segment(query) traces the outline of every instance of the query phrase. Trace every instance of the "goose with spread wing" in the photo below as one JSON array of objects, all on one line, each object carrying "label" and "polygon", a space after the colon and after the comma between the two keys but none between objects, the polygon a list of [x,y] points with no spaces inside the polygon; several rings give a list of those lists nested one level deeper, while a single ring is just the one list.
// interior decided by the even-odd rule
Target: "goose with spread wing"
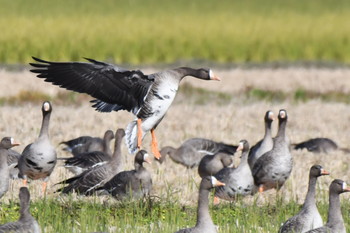
[{"label": "goose with spread wing", "polygon": [[134,153],[141,148],[141,143],[143,138],[147,132],[151,131],[152,139],[152,151],[157,159],[161,157],[158,149],[157,142],[154,131],[157,126],[164,117],[167,111],[174,99],[178,89],[180,81],[186,76],[192,76],[199,79],[208,80],[221,80],[209,69],[195,69],[187,67],[181,67],[162,71],[147,75],[139,70],[127,70],[114,65],[90,59],[86,59],[91,63],[81,62],[51,62],[32,57],[37,63],[30,63],[35,68],[30,71],[37,73],[37,77],[66,89],[82,93],[88,94],[95,98],[93,106],[97,110],[103,112],[126,110],[136,115],[137,119],[128,124],[126,131],[126,142],[130,153]]}]

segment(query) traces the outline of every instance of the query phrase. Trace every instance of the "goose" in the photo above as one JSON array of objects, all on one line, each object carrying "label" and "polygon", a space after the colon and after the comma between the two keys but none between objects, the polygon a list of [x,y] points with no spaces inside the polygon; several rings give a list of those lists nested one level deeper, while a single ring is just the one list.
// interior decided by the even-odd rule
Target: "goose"
[{"label": "goose", "polygon": [[252,147],[249,153],[248,160],[249,165],[252,169],[254,165],[254,164],[259,157],[265,153],[271,150],[273,146],[273,141],[271,131],[271,126],[274,119],[274,115],[272,111],[268,110],[270,111],[267,111],[264,117],[265,130],[265,134],[262,140],[261,140]]},{"label": "goose", "polygon": [[115,138],[115,145],[114,152],[111,159],[106,163],[99,165],[95,166],[85,171],[79,175],[73,177],[58,183],[59,184],[66,184],[67,186],[61,188],[55,191],[60,193],[66,194],[70,193],[74,191],[79,194],[84,195],[91,195],[95,193],[95,189],[103,186],[107,182],[115,175],[121,172],[122,166],[122,157],[121,146],[122,140],[125,135],[125,130],[120,128],[116,131]]},{"label": "goose", "polygon": [[0,183],[0,199],[7,192],[9,187],[10,169],[8,163],[8,159],[9,149],[15,146],[18,146],[19,144],[14,142],[14,139],[11,137],[3,137],[0,143],[0,178],[1,176]]},{"label": "goose", "polygon": [[258,187],[259,192],[262,192],[272,188],[280,189],[289,177],[291,173],[293,164],[293,160],[289,148],[289,141],[286,135],[286,126],[288,117],[287,114],[287,110],[281,109],[278,116],[279,121],[279,125],[277,135],[274,139],[274,144],[272,149],[264,154],[255,162],[252,172],[254,179],[255,183]]},{"label": "goose", "polygon": [[15,222],[11,222],[1,225],[0,226],[0,232],[20,232],[35,233],[39,233],[41,232],[40,227],[38,223],[33,217],[30,213],[29,208],[30,210],[30,195],[29,191],[27,187],[21,187],[19,191],[20,207],[20,216],[19,220]]},{"label": "goose", "polygon": [[183,165],[188,168],[192,168],[198,166],[200,161],[204,156],[209,154],[211,155],[215,154],[219,152],[223,152],[229,154],[234,154],[237,148],[237,146],[227,144],[203,138],[190,138],[183,142],[181,146],[175,149],[174,147],[168,146],[163,147],[160,151],[161,157],[157,162],[163,163],[165,161],[167,154],[175,162]]},{"label": "goose", "polygon": [[98,151],[84,152],[77,154],[73,157],[65,158],[59,158],[59,160],[64,160],[64,167],[76,175],[80,174],[84,171],[98,164],[104,163],[110,160],[112,155],[109,144],[110,144],[111,139],[115,137],[113,131],[109,130],[107,131],[106,131],[104,139],[100,141],[100,143],[99,144],[97,140],[92,140],[90,144],[100,145],[103,147],[99,148],[103,150],[104,151]]},{"label": "goose", "polygon": [[[234,200],[238,196],[244,196],[252,194],[256,188],[255,189],[254,180],[250,167],[247,160],[249,151],[249,144],[247,140],[241,140],[237,149],[237,152],[242,150],[241,160],[240,164],[235,168],[224,168],[218,172],[215,176],[217,179],[222,181],[227,185],[215,188],[215,197],[219,198],[227,200]],[[217,199],[215,198],[214,201],[217,205]]]},{"label": "goose", "polygon": [[309,177],[309,185],[307,194],[302,208],[298,214],[288,219],[280,228],[279,233],[302,233],[322,226],[323,222],[316,205],[315,195],[317,178],[324,175],[328,175],[330,174],[319,165],[314,165],[310,168]]},{"label": "goose", "polygon": [[330,153],[338,149],[346,153],[350,153],[350,150],[346,148],[339,148],[337,144],[331,139],[327,138],[314,138],[295,144],[293,144],[293,148],[296,150],[302,149],[306,148],[309,152],[318,153]]},{"label": "goose", "polygon": [[147,171],[145,167],[143,167],[143,162],[151,163],[148,153],[144,150],[140,150],[135,157],[134,164],[135,168],[134,170],[124,171],[117,174],[102,187],[98,190],[104,190],[104,192],[107,192],[117,199],[121,199],[125,197],[141,198],[150,194],[152,187],[152,181],[151,174]]},{"label": "goose", "polygon": [[208,197],[211,189],[215,187],[224,186],[225,184],[216,179],[214,176],[207,176],[203,178],[202,178],[199,189],[198,203],[197,212],[197,221],[195,227],[191,228],[182,229],[176,232],[179,233],[213,233],[217,232],[217,228],[214,224],[211,218],[209,211],[209,197]]},{"label": "goose", "polygon": [[51,144],[49,136],[49,126],[50,118],[52,110],[52,104],[48,101],[44,101],[42,105],[42,112],[43,116],[41,128],[38,138],[34,142],[30,144],[25,147],[20,158],[18,162],[19,176],[24,179],[24,184],[27,184],[27,178],[34,180],[41,179],[45,179],[42,187],[43,193],[45,193],[48,179],[53,170],[57,162],[57,158],[55,148]]},{"label": "goose", "polygon": [[133,154],[141,147],[142,140],[147,132],[151,132],[152,138],[152,142],[151,146],[152,152],[156,158],[160,158],[160,154],[158,148],[158,143],[154,132],[157,125],[161,122],[174,99],[178,89],[180,81],[186,76],[190,76],[204,80],[221,80],[209,69],[195,69],[187,67],[181,67],[146,75],[139,70],[129,70],[110,64],[90,59],[86,59],[91,63],[81,62],[51,62],[33,57],[37,63],[29,63],[35,68],[30,71],[36,73],[37,77],[66,89],[90,95],[96,99],[92,101],[93,107],[102,112],[109,112],[113,111],[126,110],[134,114],[138,118],[127,125],[126,130],[126,141],[129,152]]},{"label": "goose", "polygon": [[336,180],[333,180],[329,188],[329,204],[328,219],[327,223],[323,226],[306,232],[311,233],[346,233],[346,229],[344,223],[344,222],[341,211],[340,202],[340,194],[346,192],[350,192],[350,189],[344,181],[339,179],[334,179]]},{"label": "goose", "polygon": [[202,158],[199,164],[198,169],[198,174],[202,177],[214,175],[222,169],[226,167],[232,167],[234,166],[234,162],[233,155],[231,155],[224,153],[220,152],[213,155],[207,155]]},{"label": "goose", "polygon": [[108,155],[112,155],[112,151],[110,149],[110,143],[113,138],[114,140],[114,132],[111,130],[107,130],[104,134],[103,138],[87,136],[82,136],[67,141],[63,141],[59,143],[62,144],[66,145],[66,147],[62,149],[69,152],[70,152],[74,155],[72,156],[77,156],[82,153],[85,153],[97,151],[101,151],[107,153]]}]

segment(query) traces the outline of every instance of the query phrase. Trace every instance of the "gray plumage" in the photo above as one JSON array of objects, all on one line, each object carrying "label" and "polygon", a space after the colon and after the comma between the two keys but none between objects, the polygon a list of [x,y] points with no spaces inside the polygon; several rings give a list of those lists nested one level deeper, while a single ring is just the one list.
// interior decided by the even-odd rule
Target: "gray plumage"
[{"label": "gray plumage", "polygon": [[115,175],[121,171],[122,167],[122,159],[121,144],[122,140],[125,135],[125,131],[122,129],[118,129],[115,135],[116,135],[114,152],[111,159],[108,162],[101,165],[95,166],[88,170],[87,170],[79,175],[68,179],[61,182],[58,184],[66,184],[66,186],[57,190],[56,192],[60,192],[65,194],[70,193],[74,191],[79,194],[84,195],[92,195],[97,188],[101,187]]},{"label": "gray plumage", "polygon": [[217,232],[217,228],[214,224],[211,218],[209,211],[209,195],[210,191],[212,188],[225,185],[225,184],[217,180],[215,177],[211,176],[207,176],[203,178],[202,179],[199,189],[198,201],[197,214],[197,220],[196,225],[192,228],[181,229],[175,233],[215,233]]},{"label": "gray plumage", "polygon": [[293,148],[296,150],[298,150],[306,148],[309,152],[318,153],[330,153],[334,151],[338,150],[342,151],[346,153],[350,153],[350,150],[346,148],[339,148],[337,144],[331,139],[327,138],[314,138],[295,144],[293,144]]},{"label": "gray plumage", "polygon": [[20,217],[18,221],[14,222],[10,222],[3,225],[0,225],[0,233],[39,233],[41,232],[40,227],[38,223],[33,217],[30,213],[29,209],[30,207],[30,194],[27,187],[21,187],[19,192],[20,206]]},{"label": "gray plumage", "polygon": [[141,198],[147,196],[149,196],[152,189],[152,180],[151,175],[143,165],[144,162],[150,163],[150,159],[148,153],[144,150],[140,150],[135,157],[134,163],[135,169],[133,170],[125,171],[121,172],[116,175],[111,179],[102,187],[98,190],[103,190],[102,193],[106,192],[110,194],[117,199],[121,199],[127,197],[137,198]]},{"label": "gray plumage", "polygon": [[350,192],[350,189],[344,181],[338,179],[334,179],[336,180],[333,180],[329,188],[329,204],[328,219],[327,223],[323,226],[306,232],[311,233],[346,233],[346,229],[344,223],[344,222],[341,211],[340,200],[340,194],[346,192]]},{"label": "gray plumage", "polygon": [[[163,118],[174,99],[177,92],[180,81],[186,76],[192,76],[200,79],[207,80],[213,79],[220,80],[209,69],[194,69],[186,67],[177,68],[147,75],[138,70],[130,71],[111,64],[101,62],[91,59],[86,59],[91,63],[75,62],[49,62],[34,57],[32,58],[39,63],[30,63],[35,68],[30,71],[38,74],[37,77],[66,89],[82,93],[86,93],[95,98],[93,106],[99,111],[106,112],[125,110],[133,113],[137,118],[142,120],[141,126],[142,138],[149,130],[154,130]],[[126,142],[130,153],[135,153],[137,150],[137,133],[136,121],[132,121],[126,128]]]},{"label": "gray plumage", "polygon": [[40,133],[38,138],[34,142],[30,144],[25,147],[20,158],[18,162],[19,173],[20,177],[25,179],[29,178],[34,180],[41,179],[47,179],[52,172],[56,164],[57,160],[55,148],[51,144],[49,136],[49,125],[52,109],[51,102],[45,101],[42,105],[42,110],[43,118]]},{"label": "gray plumage", "polygon": [[274,144],[272,149],[264,154],[255,162],[252,172],[254,179],[255,183],[259,188],[260,192],[273,188],[280,189],[289,177],[291,173],[293,164],[293,160],[289,148],[289,142],[288,138],[286,134],[286,128],[288,116],[286,110],[283,109],[279,111],[278,120],[279,118],[279,126],[277,135],[274,139]]},{"label": "gray plumage", "polygon": [[250,166],[252,170],[255,163],[261,156],[262,155],[269,151],[273,148],[273,142],[271,128],[272,123],[274,119],[274,115],[272,111],[268,110],[270,111],[267,111],[264,117],[265,133],[263,139],[261,140],[252,147],[251,148],[249,153],[248,160],[249,166]]},{"label": "gray plumage", "polygon": [[13,138],[9,137],[3,137],[0,143],[0,192],[0,199],[8,190],[9,186],[10,172],[10,168],[8,164],[9,149],[15,146],[19,145],[19,144],[14,142]]},{"label": "gray plumage", "polygon": [[207,155],[202,158],[199,164],[198,169],[198,174],[202,177],[214,175],[222,169],[226,167],[232,167],[234,166],[234,162],[233,155],[231,155],[224,153],[219,152],[213,155]]},{"label": "gray plumage", "polygon": [[8,151],[8,159],[7,157],[8,164],[10,171],[10,177],[11,179],[15,179],[19,178],[19,172],[18,165],[18,161],[21,155],[21,154],[14,150],[10,149]]},{"label": "gray plumage", "polygon": [[63,144],[67,146],[63,149],[69,152],[70,152],[75,156],[79,156],[79,154],[84,153],[92,152],[96,151],[100,151],[104,152],[110,156],[112,155],[112,152],[110,148],[110,143],[113,138],[114,140],[114,134],[112,130],[107,130],[104,134],[103,138],[87,136],[83,136],[73,139],[66,141],[61,142],[60,144]]},{"label": "gray plumage", "polygon": [[323,175],[329,175],[329,173],[323,169],[321,165],[314,165],[310,168],[309,177],[309,184],[307,194],[302,208],[299,213],[287,220],[280,228],[279,233],[303,233],[308,231],[322,226],[323,222],[316,205],[316,200],[315,195],[317,178]]},{"label": "gray plumage", "polygon": [[220,180],[225,183],[225,186],[215,188],[215,196],[227,200],[234,200],[238,196],[243,196],[250,195],[255,192],[256,188],[250,167],[247,160],[249,151],[249,143],[245,140],[241,140],[237,149],[237,151],[242,151],[241,160],[240,164],[235,168],[224,168],[218,172],[215,176],[218,180]]},{"label": "gray plumage", "polygon": [[157,161],[161,163],[166,159],[167,155],[175,162],[183,165],[188,168],[192,168],[198,166],[201,160],[204,156],[209,154],[212,155],[221,152],[229,154],[234,154],[237,148],[237,146],[227,144],[219,142],[216,142],[212,140],[203,138],[192,138],[183,142],[181,146],[176,149],[170,146],[163,147],[160,152],[162,157]]}]

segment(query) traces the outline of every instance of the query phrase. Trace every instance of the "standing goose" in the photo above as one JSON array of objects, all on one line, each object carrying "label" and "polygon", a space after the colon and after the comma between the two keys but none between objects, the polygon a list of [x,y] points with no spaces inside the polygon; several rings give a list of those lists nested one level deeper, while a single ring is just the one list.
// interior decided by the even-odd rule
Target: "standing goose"
[{"label": "standing goose", "polygon": [[0,198],[7,192],[9,187],[10,169],[8,165],[8,159],[9,149],[15,146],[18,146],[19,144],[14,142],[14,139],[10,137],[5,137],[1,140],[0,145],[0,178]]},{"label": "standing goose", "polygon": [[278,120],[279,118],[279,126],[278,130],[277,135],[274,139],[274,144],[272,149],[264,154],[255,162],[252,172],[254,179],[255,183],[259,188],[259,193],[272,188],[280,189],[291,174],[293,164],[293,160],[289,148],[289,141],[286,135],[287,114],[286,110],[283,109],[279,111]]},{"label": "standing goose", "polygon": [[317,178],[324,175],[329,175],[329,173],[323,169],[321,165],[313,165],[310,169],[309,178],[309,182],[308,191],[302,208],[300,212],[296,215],[287,220],[280,228],[279,233],[303,233],[312,229],[320,227],[323,225],[322,219],[317,208],[316,204],[315,195]]},{"label": "standing goose", "polygon": [[18,221],[14,222],[10,222],[3,225],[0,225],[0,232],[4,232],[33,233],[39,233],[41,232],[40,227],[38,223],[32,216],[29,211],[30,205],[30,194],[28,188],[24,187],[21,187],[19,192],[20,206],[20,217]]},{"label": "standing goose", "polygon": [[[61,160],[65,160],[64,164],[65,165],[63,166],[76,175],[80,174],[84,171],[98,164],[103,163],[104,163],[110,160],[112,155],[110,148],[110,141],[114,138],[114,134],[113,131],[109,130],[107,131],[106,131],[104,139],[99,143],[102,147],[100,148],[95,147],[97,148],[95,149],[102,149],[102,151],[97,151],[83,152],[79,154],[77,154],[73,157],[65,158],[58,158]],[[92,144],[98,145],[97,141],[95,139]]]},{"label": "standing goose", "polygon": [[217,232],[217,228],[214,224],[211,218],[209,211],[209,195],[210,191],[212,188],[225,185],[225,184],[219,181],[213,176],[207,176],[203,178],[202,179],[199,189],[198,203],[197,212],[197,222],[195,226],[196,227],[190,228],[182,229],[176,232],[179,233],[213,233]]},{"label": "standing goose", "polygon": [[18,163],[19,172],[19,176],[24,179],[25,185],[27,182],[27,178],[34,180],[40,179],[44,179],[43,188],[43,192],[47,191],[46,190],[47,182],[51,173],[56,165],[57,159],[55,148],[51,145],[49,135],[49,125],[52,109],[51,102],[45,101],[42,105],[42,110],[43,118],[40,133],[38,138],[32,143],[26,146],[23,151]]},{"label": "standing goose", "polygon": [[202,158],[199,164],[198,169],[198,174],[202,177],[214,175],[222,169],[226,167],[232,167],[234,166],[234,162],[233,155],[231,155],[224,153],[219,152],[213,155],[207,155]]},{"label": "standing goose", "polygon": [[160,152],[161,158],[157,161],[161,163],[166,159],[166,155],[169,155],[171,159],[175,162],[183,165],[188,168],[192,168],[199,165],[200,161],[204,156],[209,154],[212,155],[221,152],[229,154],[234,154],[237,148],[237,146],[222,143],[213,141],[213,140],[201,138],[192,138],[185,141],[181,146],[176,149],[170,146],[163,147]]},{"label": "standing goose", "polygon": [[258,159],[260,156],[269,151],[273,148],[273,141],[271,131],[271,126],[274,119],[274,115],[272,111],[270,111],[270,110],[266,112],[264,119],[265,129],[265,133],[264,138],[254,145],[249,152],[248,161],[250,167],[253,168],[254,164]]},{"label": "standing goose", "polygon": [[336,180],[333,180],[329,188],[329,204],[328,219],[327,224],[323,226],[306,232],[311,233],[345,233],[347,232],[345,227],[344,222],[341,211],[340,200],[340,194],[346,192],[350,192],[350,189],[345,182],[339,179],[334,179]]},{"label": "standing goose", "polygon": [[67,146],[63,150],[69,151],[74,155],[72,156],[77,156],[82,153],[84,153],[96,151],[101,151],[106,153],[111,156],[112,152],[110,149],[110,143],[113,138],[114,140],[114,134],[112,130],[107,130],[105,133],[103,138],[87,136],[83,136],[73,139],[66,141],[61,142],[60,144],[63,144]]},{"label": "standing goose", "polygon": [[115,135],[116,139],[115,140],[115,145],[114,152],[111,159],[106,163],[92,167],[91,169],[85,171],[79,175],[73,177],[63,181],[57,184],[66,184],[68,185],[55,191],[57,192],[61,192],[65,194],[70,193],[74,191],[82,195],[92,195],[97,188],[101,187],[115,175],[121,171],[122,167],[122,159],[121,144],[122,140],[125,135],[125,131],[122,129],[118,129]]},{"label": "standing goose", "polygon": [[247,140],[241,140],[237,149],[237,151],[242,151],[241,161],[237,168],[224,168],[218,172],[215,176],[217,179],[222,181],[227,185],[215,188],[215,197],[218,197],[222,199],[229,200],[234,200],[238,196],[243,196],[251,194],[255,190],[254,179],[250,168],[247,160],[249,151],[249,144]]},{"label": "standing goose", "polygon": [[122,199],[124,197],[129,197],[140,198],[149,195],[151,191],[152,187],[152,183],[151,174],[143,166],[143,162],[151,163],[149,157],[148,153],[144,150],[140,150],[135,157],[134,164],[135,168],[134,170],[126,171],[121,172],[116,175],[110,180],[102,187],[97,190],[105,190],[114,197],[118,199]]},{"label": "standing goose", "polygon": [[95,98],[93,107],[102,112],[109,112],[113,111],[126,110],[133,113],[138,118],[127,125],[126,131],[126,142],[130,153],[135,153],[141,146],[142,139],[148,131],[151,131],[152,137],[152,151],[157,159],[160,157],[154,130],[163,118],[174,99],[177,92],[180,81],[186,76],[192,76],[199,79],[208,80],[221,80],[208,69],[195,69],[187,67],[182,67],[163,71],[147,75],[138,70],[130,71],[111,64],[101,62],[91,59],[86,59],[91,63],[75,62],[49,62],[33,57],[33,59],[40,63],[30,63],[34,68],[31,72],[38,73],[37,77],[66,89],[82,93],[86,93]]}]

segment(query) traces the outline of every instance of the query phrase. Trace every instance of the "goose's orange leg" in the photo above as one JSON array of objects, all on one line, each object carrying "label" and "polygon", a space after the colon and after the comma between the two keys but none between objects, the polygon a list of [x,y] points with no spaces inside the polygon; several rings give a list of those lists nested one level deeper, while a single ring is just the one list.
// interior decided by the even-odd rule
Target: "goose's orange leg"
[{"label": "goose's orange leg", "polygon": [[27,179],[23,179],[23,185],[26,186],[27,186]]},{"label": "goose's orange leg", "polygon": [[42,185],[42,193],[45,195],[47,187],[47,183],[45,180]]},{"label": "goose's orange leg", "polygon": [[260,186],[259,184],[258,192],[261,193],[265,191],[264,185],[262,183]]},{"label": "goose's orange leg", "polygon": [[141,119],[137,119],[137,148],[139,149],[141,148],[142,140],[142,132],[141,125],[142,121]]},{"label": "goose's orange leg", "polygon": [[219,197],[215,196],[214,197],[213,204],[216,205],[217,205],[221,202],[220,201]]},{"label": "goose's orange leg", "polygon": [[160,159],[161,155],[158,148],[158,144],[155,134],[154,129],[151,129],[152,142],[151,147],[152,153],[153,153],[155,158],[158,159]]}]

